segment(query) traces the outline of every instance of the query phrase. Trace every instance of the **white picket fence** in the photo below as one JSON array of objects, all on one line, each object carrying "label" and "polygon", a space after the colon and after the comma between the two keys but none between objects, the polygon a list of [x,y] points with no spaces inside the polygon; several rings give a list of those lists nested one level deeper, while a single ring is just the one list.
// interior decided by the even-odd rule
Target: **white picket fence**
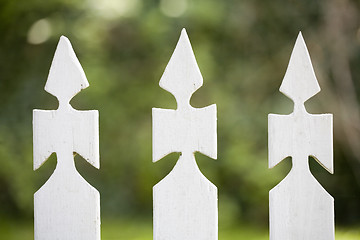
[{"label": "white picket fence", "polygon": [[[181,156],[172,171],[153,188],[154,224],[153,239],[158,240],[218,240],[218,229],[217,188],[199,170],[194,155],[197,151],[215,159],[217,155],[216,104],[201,108],[193,108],[190,104],[190,98],[195,91],[202,86],[203,80],[185,30],[182,30],[179,41],[160,81],[160,87],[173,94],[177,102],[176,110],[153,108],[153,158],[154,162],[173,152],[180,152]],[[34,143],[34,170],[40,167],[54,151],[57,156],[57,166],[52,176],[34,195],[35,240],[100,240],[100,199],[98,191],[86,182],[77,171],[74,164],[73,152],[78,153],[94,166],[99,168],[98,111],[80,111],[73,109],[69,103],[72,97],[89,85],[82,68],[67,38],[61,36],[44,90],[57,97],[60,107],[56,110],[34,110],[33,119]],[[332,114],[313,115],[306,112],[304,102],[320,91],[305,43],[300,32],[296,41],[280,91],[294,101],[294,112],[288,115],[269,114],[269,167],[271,168],[287,157],[292,157],[293,166],[289,174],[269,193],[270,215],[270,240],[334,240],[334,200],[320,185],[309,170],[308,157],[312,156],[331,173],[333,172]]]}]

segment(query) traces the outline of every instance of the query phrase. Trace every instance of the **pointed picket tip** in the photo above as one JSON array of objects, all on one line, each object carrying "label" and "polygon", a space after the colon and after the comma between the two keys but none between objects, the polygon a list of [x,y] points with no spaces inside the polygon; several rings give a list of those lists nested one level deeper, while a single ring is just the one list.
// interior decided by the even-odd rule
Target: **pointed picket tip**
[{"label": "pointed picket tip", "polygon": [[45,87],[45,91],[46,91],[58,98],[60,104],[63,103],[67,103],[79,92],[83,89],[88,87],[89,85],[84,72],[77,58],[70,42],[65,36],[61,36],[54,56],[48,77]]},{"label": "pointed picket tip", "polygon": [[183,104],[181,103],[189,103],[191,96],[197,89],[201,87],[203,83],[203,79],[200,70],[198,66],[192,49],[191,44],[185,29],[182,29],[181,34],[175,49],[163,74],[161,78],[159,83],[160,87],[173,94],[177,101],[178,106]]},{"label": "pointed picket tip", "polygon": [[282,83],[280,87],[280,92],[281,92],[294,101],[295,104],[302,104],[321,90],[315,75],[309,54],[304,40],[302,36],[301,32],[299,32],[297,39],[290,58],[289,64],[287,69]]}]

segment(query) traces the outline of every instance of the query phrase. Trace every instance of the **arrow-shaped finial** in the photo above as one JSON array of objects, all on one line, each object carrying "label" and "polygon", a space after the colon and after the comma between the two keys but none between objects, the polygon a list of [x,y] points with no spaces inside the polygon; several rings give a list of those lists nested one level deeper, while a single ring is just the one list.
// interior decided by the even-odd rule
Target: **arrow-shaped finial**
[{"label": "arrow-shaped finial", "polygon": [[315,75],[309,54],[304,40],[300,31],[295,44],[292,52],[288,67],[285,74],[283,81],[280,87],[280,92],[281,92],[294,101],[295,105],[298,104],[302,104],[321,90]]},{"label": "arrow-shaped finial", "polygon": [[185,29],[182,29],[181,35],[175,49],[167,66],[161,78],[159,83],[160,87],[173,94],[177,101],[179,107],[189,103],[191,96],[203,83],[203,79],[195,58],[188,36]]},{"label": "arrow-shaped finial", "polygon": [[60,105],[68,103],[75,95],[83,89],[88,87],[89,85],[84,72],[76,56],[69,40],[65,36],[61,36],[54,56],[48,77],[45,87],[46,91],[58,98]]}]

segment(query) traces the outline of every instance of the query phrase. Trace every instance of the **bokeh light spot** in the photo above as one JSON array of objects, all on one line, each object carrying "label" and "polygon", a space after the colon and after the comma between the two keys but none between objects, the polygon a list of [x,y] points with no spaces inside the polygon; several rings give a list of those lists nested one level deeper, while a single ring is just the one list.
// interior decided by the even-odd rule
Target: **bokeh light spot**
[{"label": "bokeh light spot", "polygon": [[169,17],[179,17],[184,14],[187,9],[187,0],[161,0],[160,4],[160,8],[163,14]]},{"label": "bokeh light spot", "polygon": [[109,19],[115,19],[119,17],[131,17],[135,15],[139,10],[141,5],[141,1],[139,0],[104,0],[100,2],[96,0],[90,0],[89,2],[92,9],[96,11],[97,14],[104,18]]},{"label": "bokeh light spot", "polygon": [[27,35],[27,39],[28,43],[33,44],[39,44],[43,43],[47,41],[51,35],[51,26],[50,22],[46,19],[41,19],[32,24],[32,25],[29,30]]}]

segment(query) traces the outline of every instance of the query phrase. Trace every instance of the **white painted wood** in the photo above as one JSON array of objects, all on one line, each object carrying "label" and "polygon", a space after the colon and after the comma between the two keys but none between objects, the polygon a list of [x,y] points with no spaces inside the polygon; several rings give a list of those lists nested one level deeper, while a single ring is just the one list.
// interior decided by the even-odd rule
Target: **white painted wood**
[{"label": "white painted wood", "polygon": [[270,210],[270,240],[329,240],[334,239],[334,200],[322,187],[310,172],[308,160],[309,156],[313,157],[325,168],[333,174],[333,147],[332,124],[332,114],[308,114],[303,103],[319,92],[320,88],[316,79],[307,49],[301,33],[299,32],[280,91],[294,101],[294,111],[289,115],[283,115],[269,114],[269,168],[273,167],[286,157],[291,156],[293,166],[288,175],[275,187],[269,192]]},{"label": "white painted wood", "polygon": [[100,240],[100,197],[98,191],[85,181],[77,171],[74,164],[73,152],[78,153],[95,167],[99,169],[99,152],[98,111],[76,111],[69,103],[72,97],[89,85],[85,75],[68,39],[62,36],[58,44],[50,70],[45,90],[55,96],[59,102],[59,108],[55,110],[34,110],[33,117],[34,170],[38,169],[52,153],[56,152],[57,160],[56,169],[48,180],[34,195],[34,202],[35,240]]},{"label": "white painted wood", "polygon": [[153,108],[153,162],[157,161],[172,152],[181,152],[180,158],[171,172],[153,188],[154,224],[154,240],[216,240],[218,227],[217,204],[217,189],[200,171],[196,163],[194,152],[198,151],[212,158],[217,158],[216,113],[216,105],[198,109],[194,108],[190,105],[190,98],[197,89],[202,86],[203,80],[185,30],[183,28],[179,41],[160,81],[160,86],[164,89],[173,94],[177,102],[177,110]]}]

